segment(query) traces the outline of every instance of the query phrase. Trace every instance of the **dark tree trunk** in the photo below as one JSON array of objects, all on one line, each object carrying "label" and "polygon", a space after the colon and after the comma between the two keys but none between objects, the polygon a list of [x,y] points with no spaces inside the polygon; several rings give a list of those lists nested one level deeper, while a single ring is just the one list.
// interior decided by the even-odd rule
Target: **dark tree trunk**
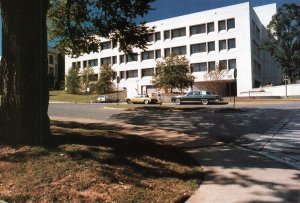
[{"label": "dark tree trunk", "polygon": [[0,106],[0,143],[43,145],[48,143],[50,137],[49,120],[47,112],[49,99],[47,73],[47,38],[46,17],[49,0],[1,0],[1,7],[3,27],[2,32],[3,38],[2,42],[3,54],[1,62],[0,75],[1,90],[0,94],[2,95]]}]

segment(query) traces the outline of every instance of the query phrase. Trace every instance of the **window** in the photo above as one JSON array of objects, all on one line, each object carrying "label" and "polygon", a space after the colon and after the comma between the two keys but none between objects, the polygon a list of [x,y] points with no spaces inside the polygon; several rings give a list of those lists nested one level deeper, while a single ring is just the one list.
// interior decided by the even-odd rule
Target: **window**
[{"label": "window", "polygon": [[112,41],[112,46],[113,48],[117,48],[117,42]]},{"label": "window", "polygon": [[127,62],[129,62],[138,61],[138,55],[137,54],[133,54],[131,55],[127,55]]},{"label": "window", "polygon": [[215,43],[213,40],[212,42],[208,42],[207,44],[208,50],[208,52],[215,51]]},{"label": "window", "polygon": [[154,68],[149,68],[147,69],[142,69],[142,77],[151,76],[155,75],[154,74]]},{"label": "window", "polygon": [[117,64],[117,56],[112,56],[112,64]]},{"label": "window", "polygon": [[190,28],[190,34],[191,36],[197,34],[206,33],[206,24],[202,24],[198,25],[192,26]]},{"label": "window", "polygon": [[156,32],[155,35],[155,41],[161,40],[161,33],[160,32]]},{"label": "window", "polygon": [[227,60],[220,60],[219,63],[219,70],[227,69]]},{"label": "window", "polygon": [[260,57],[260,48],[258,44],[258,42],[257,44],[255,40],[252,40],[252,50],[256,56]]},{"label": "window", "polygon": [[229,50],[235,48],[236,48],[236,43],[235,38],[231,38],[233,39],[228,39],[228,48]]},{"label": "window", "polygon": [[172,53],[173,53],[177,55],[185,55],[186,53],[186,46],[182,46],[180,47],[173,47],[172,49]]},{"label": "window", "polygon": [[125,76],[125,71],[120,71],[120,79],[126,79]]},{"label": "window", "polygon": [[252,28],[252,33],[255,34],[255,29],[256,25],[253,19],[252,18],[252,23],[251,30]]},{"label": "window", "polygon": [[201,63],[197,63],[191,64],[191,71],[192,73],[195,72],[207,71],[207,63],[205,62]]},{"label": "window", "polygon": [[227,30],[235,28],[235,20],[233,17],[232,19],[228,19],[227,22]]},{"label": "window", "polygon": [[170,48],[165,48],[164,51],[164,56],[167,57],[171,55]]},{"label": "window", "polygon": [[114,70],[112,79],[115,80],[117,77],[117,71],[116,73]]},{"label": "window", "polygon": [[218,30],[219,32],[223,30],[226,30],[226,24],[225,20],[222,20],[218,22]]},{"label": "window", "polygon": [[207,23],[207,33],[214,32],[214,22],[210,22],[212,23]]},{"label": "window", "polygon": [[120,61],[120,65],[122,63],[125,63],[125,55],[120,55],[119,57]]},{"label": "window", "polygon": [[48,73],[49,75],[54,76],[54,68],[52,67],[50,67]]},{"label": "window", "polygon": [[101,50],[111,49],[111,41],[109,41],[101,43]]},{"label": "window", "polygon": [[219,51],[226,50],[227,49],[226,44],[226,40],[220,40],[219,43]]},{"label": "window", "polygon": [[256,25],[255,27],[255,35],[259,40],[260,34],[260,30]]},{"label": "window", "polygon": [[170,39],[170,30],[166,30],[168,31],[164,31],[164,40],[169,39]]},{"label": "window", "polygon": [[254,74],[258,75],[259,77],[261,74],[261,66],[257,61],[253,60],[253,67],[254,65],[253,70]]},{"label": "window", "polygon": [[142,52],[142,60],[153,59],[154,59],[154,51],[144,51],[146,52]]},{"label": "window", "polygon": [[153,42],[154,40],[154,35],[153,34],[149,34],[147,37],[147,42]]},{"label": "window", "polygon": [[155,50],[155,58],[158,59],[156,58],[161,58],[161,50],[159,49],[160,50]]},{"label": "window", "polygon": [[201,44],[197,44],[191,45],[191,54],[197,53],[206,52],[206,43],[199,43]]},{"label": "window", "polygon": [[107,57],[105,58],[101,58],[101,65],[107,64],[111,64],[111,57]]},{"label": "window", "polygon": [[212,61],[208,62],[208,71],[214,71],[216,66],[215,61]]},{"label": "window", "polygon": [[54,59],[53,55],[49,55],[49,64],[54,64]]},{"label": "window", "polygon": [[81,62],[79,61],[77,62],[72,62],[72,66],[73,68],[76,67],[81,68]]},{"label": "window", "polygon": [[229,59],[228,62],[228,68],[231,69],[235,69],[236,67],[236,59]]},{"label": "window", "polygon": [[138,70],[130,70],[126,72],[127,74],[127,78],[133,78],[138,77]]},{"label": "window", "polygon": [[91,59],[93,60],[89,60],[88,63],[90,67],[98,66],[98,59]]},{"label": "window", "polygon": [[186,36],[186,28],[184,28],[186,27],[172,30],[171,29],[172,39],[175,38],[179,37]]},{"label": "window", "polygon": [[83,61],[83,68],[87,67],[87,61],[85,61],[87,60]]}]

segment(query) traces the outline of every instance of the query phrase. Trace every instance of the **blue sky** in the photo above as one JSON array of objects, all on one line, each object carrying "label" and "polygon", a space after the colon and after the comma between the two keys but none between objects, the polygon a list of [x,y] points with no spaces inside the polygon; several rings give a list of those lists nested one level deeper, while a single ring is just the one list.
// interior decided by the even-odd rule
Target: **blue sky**
[{"label": "blue sky", "polygon": [[278,8],[285,3],[293,3],[300,4],[300,0],[243,0],[157,0],[152,3],[152,7],[157,8],[154,10],[149,12],[147,16],[143,18],[149,22],[182,15],[197,12],[216,8],[246,2],[250,2],[250,6],[259,6],[271,3],[277,3]]},{"label": "blue sky", "polygon": [[[247,0],[157,0],[151,4],[156,9],[148,13],[148,15],[144,19],[148,22],[159,20],[172,17],[178,16],[210,9],[231,5],[239,3],[248,2]],[[271,3],[277,3],[278,8],[285,3],[293,3],[300,4],[300,0],[249,0],[251,6],[258,6]],[[0,42],[2,45],[2,33],[0,28]],[[2,55],[2,46],[0,46],[0,55]],[[0,21],[1,28],[2,26]]]}]

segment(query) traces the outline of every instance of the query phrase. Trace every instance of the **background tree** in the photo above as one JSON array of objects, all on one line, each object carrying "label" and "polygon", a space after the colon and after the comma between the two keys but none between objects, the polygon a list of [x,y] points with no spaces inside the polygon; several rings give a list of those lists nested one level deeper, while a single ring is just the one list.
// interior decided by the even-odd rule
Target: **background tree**
[{"label": "background tree", "polygon": [[164,57],[162,61],[158,61],[156,65],[156,71],[153,77],[152,82],[153,86],[157,88],[171,89],[170,90],[171,92],[176,88],[180,89],[181,91],[193,85],[194,81],[194,77],[191,74],[189,70],[189,61],[184,57],[180,57],[175,55],[171,55],[171,56],[165,58]]},{"label": "background tree", "polygon": [[81,79],[82,87],[86,94],[88,89],[89,87],[90,89],[90,83],[92,82],[92,78],[90,78],[94,75],[95,75],[94,71],[92,67],[89,66],[84,68],[83,69],[81,73]]},{"label": "background tree", "polygon": [[97,92],[100,94],[104,94],[111,93],[115,88],[114,84],[113,84],[112,80],[114,76],[114,73],[111,67],[111,65],[107,64],[105,64],[100,67],[100,74],[99,79],[97,85]]},{"label": "background tree", "polygon": [[[0,137],[1,143],[29,144],[36,145],[47,144],[51,135],[49,118],[47,113],[49,99],[47,69],[47,29],[46,22],[49,22],[49,33],[50,39],[59,39],[57,46],[62,52],[75,56],[97,51],[101,45],[97,35],[109,38],[114,42],[119,42],[120,46],[120,50],[130,53],[133,47],[145,48],[147,43],[147,38],[148,32],[153,32],[143,24],[137,24],[136,18],[144,15],[151,9],[150,4],[153,0],[137,0],[125,1],[117,0],[113,1],[87,0],[51,0],[49,8],[49,0],[0,0],[3,27],[2,31],[2,45],[3,53],[1,62],[0,73],[1,93],[2,97],[0,107]],[[49,10],[49,17],[47,21],[48,8]]]},{"label": "background tree", "polygon": [[119,0],[112,1],[90,0],[51,0],[51,5],[49,11],[49,36],[50,40],[60,40],[55,46],[63,53],[73,56],[79,56],[84,53],[97,52],[101,46],[99,36],[111,39],[113,43],[119,42],[119,50],[128,53],[132,53],[131,49],[135,47],[145,49],[147,44],[147,37],[149,32],[153,32],[153,30],[145,26],[145,21],[138,25],[135,19],[139,16],[144,16],[151,8],[149,4],[155,0],[133,0],[129,1]]},{"label": "background tree", "polygon": [[268,51],[278,62],[281,66],[283,73],[288,76],[293,82],[300,77],[300,6],[293,4],[285,4],[280,8],[278,9],[277,13],[273,16],[271,21],[267,27],[268,35],[268,40],[263,44],[262,48]]},{"label": "background tree", "polygon": [[204,82],[203,83],[206,88],[210,91],[216,93],[220,93],[219,90],[223,87],[224,87],[225,82],[224,79],[225,76],[228,71],[227,69],[219,68],[221,67],[217,66],[216,65],[215,70],[211,70],[205,73],[203,77],[204,78]]},{"label": "background tree", "polygon": [[69,68],[68,75],[66,77],[66,91],[72,94],[75,94],[79,92],[81,80],[80,75],[80,68],[76,66]]}]

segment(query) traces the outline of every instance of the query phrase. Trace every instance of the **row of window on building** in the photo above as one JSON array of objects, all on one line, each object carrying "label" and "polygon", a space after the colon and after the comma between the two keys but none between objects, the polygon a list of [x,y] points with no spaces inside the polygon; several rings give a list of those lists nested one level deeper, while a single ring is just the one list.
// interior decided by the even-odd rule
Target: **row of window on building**
[{"label": "row of window on building", "polygon": [[[190,36],[196,35],[199,34],[207,34],[211,33],[215,31],[215,24],[214,22],[210,22],[208,23],[204,23],[190,26],[189,28],[190,32]],[[168,30],[163,31],[164,40],[173,39],[173,38],[182,37],[186,36],[186,27],[181,27],[183,28],[179,28]],[[219,32],[228,30],[236,28],[235,27],[235,20],[236,19],[232,18],[230,19],[222,20],[218,21],[218,30]],[[101,43],[101,51],[104,50],[109,49],[113,49],[117,47],[117,42],[108,41],[106,42]],[[151,42],[155,42],[161,40],[161,32],[156,32],[148,35],[147,41],[151,43]]]},{"label": "row of window on building", "polygon": [[[215,51],[215,41],[210,41],[212,42],[207,42],[195,44],[190,45],[190,53],[191,55],[199,53],[209,53],[213,51]],[[187,46],[180,46],[178,47],[165,48],[164,51],[164,56],[166,57],[172,55],[170,54],[182,55],[186,55],[187,53]],[[236,42],[235,38],[230,38],[232,39],[223,40],[219,40],[219,51],[230,50],[236,48]],[[162,50],[159,49],[155,50],[145,51],[141,53],[141,61],[152,59],[157,59],[161,58],[161,51]],[[129,62],[138,61],[138,54],[136,53],[131,54],[133,55],[120,55],[119,58],[119,62],[120,64]],[[100,61],[101,65],[108,64],[117,64],[117,56],[111,56],[113,57],[109,57],[101,58]],[[87,60],[83,61],[83,67],[93,67],[98,66],[98,59],[90,59],[92,60]],[[74,66],[81,67],[81,63],[79,62],[73,62],[72,64],[73,68]]]},{"label": "row of window on building", "polygon": [[[216,66],[216,61],[212,61],[196,63],[191,63],[190,65],[190,69],[191,73],[200,72],[208,72],[216,70],[218,67],[218,70],[226,70],[235,69],[236,67],[236,59],[229,59],[227,60],[220,60],[218,64],[218,66]],[[139,77],[138,74],[138,70],[136,69],[134,70],[120,71],[120,79],[124,79],[135,78]],[[148,68],[144,69],[141,69],[141,77],[152,76],[154,75],[154,68]]]},{"label": "row of window on building", "polygon": [[[213,22],[208,22],[210,23],[205,23],[189,26],[190,36],[198,34],[207,34],[215,31],[215,23]],[[168,30],[163,31],[164,35],[164,40],[173,39],[173,38],[182,37],[186,36],[186,27],[181,27],[183,28],[179,28]],[[235,20],[236,19],[232,18],[230,19],[222,20],[218,21],[218,30],[219,32],[228,30],[236,28],[235,27]],[[148,42],[151,42],[161,40],[160,32],[155,32],[154,34],[150,34],[148,38]]]}]

